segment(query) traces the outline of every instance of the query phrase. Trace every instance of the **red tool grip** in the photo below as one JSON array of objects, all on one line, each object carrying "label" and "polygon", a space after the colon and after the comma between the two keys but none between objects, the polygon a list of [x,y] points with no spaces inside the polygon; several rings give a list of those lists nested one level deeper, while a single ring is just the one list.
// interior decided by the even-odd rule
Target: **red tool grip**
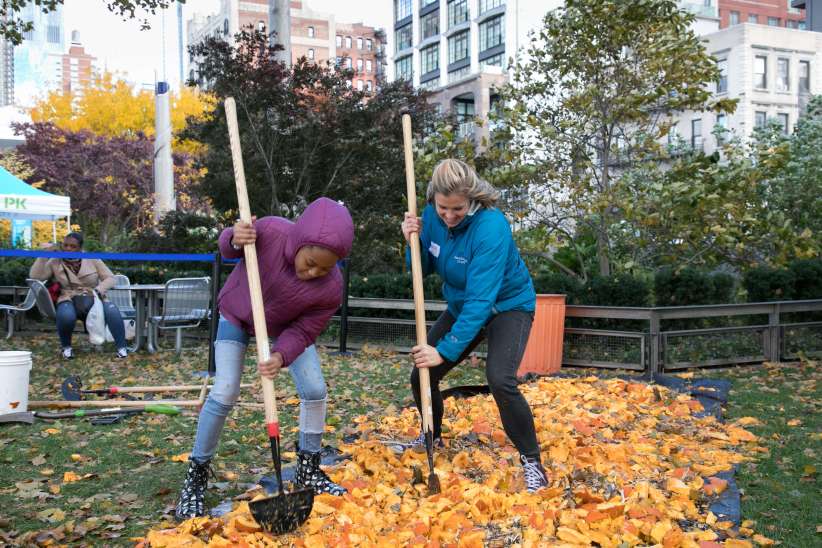
[{"label": "red tool grip", "polygon": [[268,434],[270,438],[279,438],[280,434],[279,427],[279,422],[274,422],[272,423],[268,423],[267,426]]},{"label": "red tool grip", "polygon": [[109,388],[109,393],[113,395],[113,394],[117,394],[119,392],[119,388],[115,386]]}]

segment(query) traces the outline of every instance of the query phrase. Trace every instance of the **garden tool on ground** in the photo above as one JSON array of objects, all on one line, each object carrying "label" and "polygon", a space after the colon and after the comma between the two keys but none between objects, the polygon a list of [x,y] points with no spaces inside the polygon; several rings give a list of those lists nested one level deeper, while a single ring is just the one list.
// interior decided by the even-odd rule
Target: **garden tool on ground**
[{"label": "garden tool on ground", "polygon": [[[279,424],[274,384],[273,379],[261,376],[265,409],[265,421],[271,448],[272,458],[278,483],[278,494],[250,502],[249,507],[254,518],[264,530],[277,534],[293,531],[308,519],[313,506],[314,496],[312,488],[302,489],[286,493],[283,487]],[[271,358],[262,295],[256,249],[254,244],[244,245],[244,252],[252,309],[258,361],[266,361]],[[225,99],[225,108],[231,148],[240,216],[241,220],[248,223],[252,222],[246,185],[236,113],[236,105],[232,96]]]},{"label": "garden tool on ground", "polygon": [[[425,368],[419,368],[420,388],[422,409],[421,409],[424,438],[429,467],[428,481],[427,482],[429,494],[435,494],[441,492],[440,481],[434,470],[433,414],[432,409],[429,370]],[[421,262],[419,234],[412,234],[410,240],[413,288],[415,311],[417,345],[427,345],[427,331],[425,319],[425,314],[422,267]],[[408,212],[413,216],[417,217],[417,196],[413,162],[411,117],[407,113],[402,115],[402,121]]]},{"label": "garden tool on ground", "polygon": [[[166,392],[185,392],[202,391],[204,385],[171,385],[149,386],[114,386],[98,389],[83,389],[83,383],[79,376],[70,376],[63,381],[61,388],[61,392],[64,399],[71,401],[77,401],[82,400],[84,395],[91,395],[104,396],[111,398],[123,396],[126,399],[135,399],[129,395],[135,393],[142,394],[148,394]],[[248,388],[253,386],[253,384],[241,384],[241,388]]]},{"label": "garden tool on ground", "polygon": [[50,420],[54,420],[68,418],[82,418],[98,416],[125,415],[132,415],[139,414],[144,412],[171,415],[177,415],[181,413],[178,407],[167,405],[145,405],[147,406],[131,408],[115,407],[89,410],[81,409],[73,411],[59,412],[48,412],[38,411],[34,412],[34,416],[41,419]]}]

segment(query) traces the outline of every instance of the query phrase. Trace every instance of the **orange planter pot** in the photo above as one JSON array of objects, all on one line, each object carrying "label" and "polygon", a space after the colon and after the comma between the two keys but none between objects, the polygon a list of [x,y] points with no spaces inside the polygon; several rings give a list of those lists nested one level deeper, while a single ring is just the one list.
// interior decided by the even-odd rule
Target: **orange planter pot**
[{"label": "orange planter pot", "polygon": [[541,374],[547,374],[559,371],[561,367],[563,348],[565,309],[565,295],[538,294],[536,298],[536,307],[534,320],[525,353],[517,373],[519,377],[530,372]]}]

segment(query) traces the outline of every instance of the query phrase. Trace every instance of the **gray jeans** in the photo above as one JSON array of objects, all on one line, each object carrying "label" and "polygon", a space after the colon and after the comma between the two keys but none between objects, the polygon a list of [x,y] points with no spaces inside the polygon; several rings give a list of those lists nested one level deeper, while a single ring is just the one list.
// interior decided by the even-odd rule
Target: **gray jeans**
[{"label": "gray jeans", "polygon": [[[219,323],[215,344],[216,375],[212,389],[200,413],[195,442],[189,459],[201,463],[214,457],[225,420],[238,398],[249,336],[245,331],[221,317]],[[301,451],[320,452],[326,414],[327,391],[320,364],[319,356],[315,347],[311,344],[287,369],[293,379],[300,398],[299,431],[299,444]]]}]

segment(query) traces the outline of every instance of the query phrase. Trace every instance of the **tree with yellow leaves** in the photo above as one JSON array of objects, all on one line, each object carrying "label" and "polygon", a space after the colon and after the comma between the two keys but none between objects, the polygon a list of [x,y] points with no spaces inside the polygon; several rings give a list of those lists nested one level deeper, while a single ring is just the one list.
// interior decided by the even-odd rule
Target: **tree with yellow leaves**
[{"label": "tree with yellow leaves", "polygon": [[[155,134],[155,108],[153,92],[146,90],[138,90],[115,74],[106,72],[94,76],[90,84],[80,92],[53,91],[35,104],[30,113],[33,122],[49,122],[61,129],[76,132],[86,130],[104,137],[125,137],[142,133],[150,138]],[[208,118],[212,113],[215,102],[211,95],[185,87],[171,97],[171,119],[173,135],[177,135],[185,128],[189,118],[199,121]],[[175,151],[193,154],[200,152],[204,146],[195,141],[175,139],[173,146]]]}]

